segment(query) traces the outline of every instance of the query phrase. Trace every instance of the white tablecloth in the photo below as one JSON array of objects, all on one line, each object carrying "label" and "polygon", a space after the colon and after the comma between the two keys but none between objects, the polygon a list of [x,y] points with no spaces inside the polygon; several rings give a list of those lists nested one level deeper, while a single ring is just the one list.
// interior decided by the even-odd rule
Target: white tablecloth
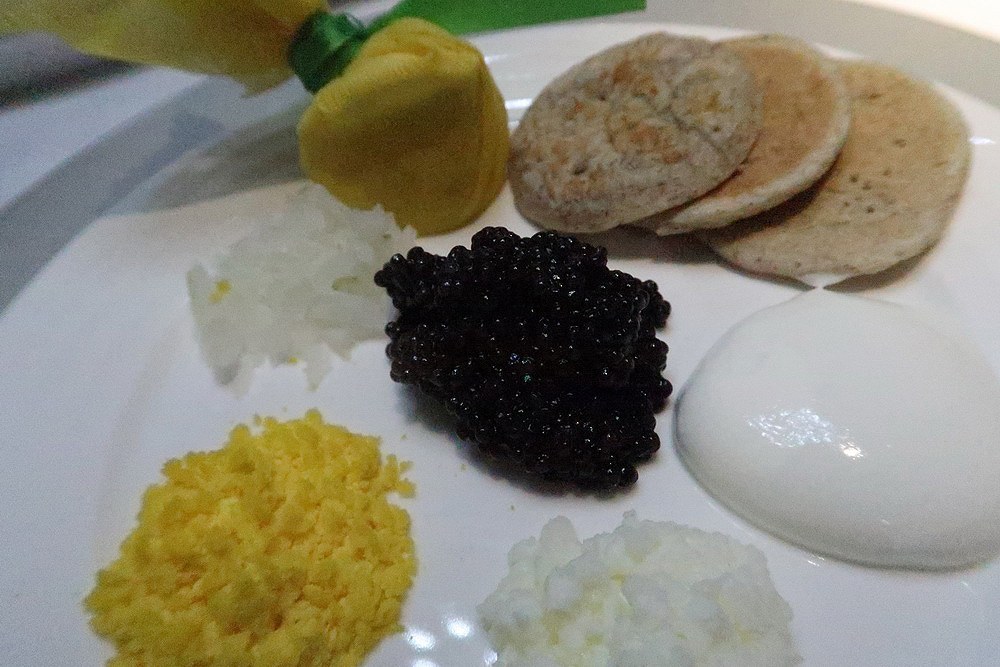
[{"label": "white tablecloth", "polygon": [[928,19],[1000,41],[1000,0],[849,0],[856,3],[878,6]]}]

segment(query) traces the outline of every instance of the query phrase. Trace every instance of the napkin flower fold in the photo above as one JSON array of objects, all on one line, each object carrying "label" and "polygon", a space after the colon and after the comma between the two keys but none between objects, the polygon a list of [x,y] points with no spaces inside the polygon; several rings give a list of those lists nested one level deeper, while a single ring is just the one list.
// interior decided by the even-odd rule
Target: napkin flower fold
[{"label": "napkin flower fold", "polygon": [[397,223],[413,226],[420,235],[441,233],[459,227],[479,215],[494,199],[504,184],[509,138],[505,105],[479,50],[433,24],[418,18],[401,18],[379,30],[367,40],[345,70],[318,91],[299,123],[300,157],[305,173],[349,206],[368,209],[379,203],[396,217]]}]

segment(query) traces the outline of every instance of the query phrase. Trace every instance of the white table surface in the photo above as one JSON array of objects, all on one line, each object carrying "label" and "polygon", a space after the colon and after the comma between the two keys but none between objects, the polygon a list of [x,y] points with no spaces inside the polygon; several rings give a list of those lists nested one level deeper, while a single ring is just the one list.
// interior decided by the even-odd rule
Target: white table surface
[{"label": "white table surface", "polygon": [[850,0],[859,4],[873,5],[924,18],[993,39],[1000,40],[1000,3],[996,0]]},{"label": "white table surface", "polygon": [[[63,90],[43,84],[22,86],[16,91],[0,89],[0,251],[24,240],[24,229],[15,234],[11,226],[25,221],[13,221],[10,204],[39,184],[40,180],[69,158],[107,138],[134,119],[204,82],[207,77],[161,68],[119,68],[112,71],[73,77]],[[880,43],[881,36],[873,31],[869,16],[852,12],[849,3],[873,5],[946,24],[1000,42],[1000,0],[813,0],[812,12],[824,14],[813,21],[801,11],[789,18],[785,9],[801,9],[801,3],[724,0],[682,3],[675,0],[649,0],[646,13],[629,15],[632,20],[663,20],[705,23],[732,21],[735,26],[741,10],[750,29],[794,32],[805,39],[820,39],[839,46],[864,49],[867,44],[883,52],[872,54],[890,63],[905,60],[908,47],[911,57],[915,46],[906,39],[936,39],[947,32],[926,23],[907,24],[901,33],[891,36],[891,44]],[[957,57],[952,70],[929,59],[924,74],[961,86],[961,81],[949,81],[949,77],[961,78],[963,65]],[[0,312],[19,287],[24,278],[11,278],[0,271]],[[384,0],[343,4],[343,8],[361,14],[374,12],[393,3]],[[0,49],[0,71],[15,69],[16,49]],[[4,256],[2,266],[18,260],[15,252],[13,259]],[[885,13],[874,15],[884,21]],[[972,44],[974,50],[984,44]]]}]

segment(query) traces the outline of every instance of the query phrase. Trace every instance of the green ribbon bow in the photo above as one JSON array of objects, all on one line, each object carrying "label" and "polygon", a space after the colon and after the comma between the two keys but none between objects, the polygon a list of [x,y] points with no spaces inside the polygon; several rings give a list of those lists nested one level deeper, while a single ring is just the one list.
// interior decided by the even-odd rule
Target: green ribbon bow
[{"label": "green ribbon bow", "polygon": [[645,9],[645,0],[562,0],[549,2],[544,0],[404,0],[367,26],[349,14],[332,15],[325,12],[314,13],[298,30],[289,47],[288,59],[292,68],[307,90],[314,93],[344,70],[370,35],[394,20],[405,17],[414,17],[428,20],[455,34],[466,34]]}]

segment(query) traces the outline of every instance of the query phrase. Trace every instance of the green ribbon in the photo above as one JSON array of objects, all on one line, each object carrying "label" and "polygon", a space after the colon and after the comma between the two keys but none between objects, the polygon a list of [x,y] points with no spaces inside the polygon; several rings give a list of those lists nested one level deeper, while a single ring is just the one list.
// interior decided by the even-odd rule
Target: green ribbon
[{"label": "green ribbon", "polygon": [[416,17],[428,20],[455,34],[464,34],[504,29],[550,22],[641,10],[645,9],[645,0],[404,0],[366,26],[349,14],[332,15],[322,11],[312,15],[299,29],[289,45],[288,58],[290,65],[307,90],[314,93],[342,72],[355,56],[365,40],[390,22],[403,17]]}]

